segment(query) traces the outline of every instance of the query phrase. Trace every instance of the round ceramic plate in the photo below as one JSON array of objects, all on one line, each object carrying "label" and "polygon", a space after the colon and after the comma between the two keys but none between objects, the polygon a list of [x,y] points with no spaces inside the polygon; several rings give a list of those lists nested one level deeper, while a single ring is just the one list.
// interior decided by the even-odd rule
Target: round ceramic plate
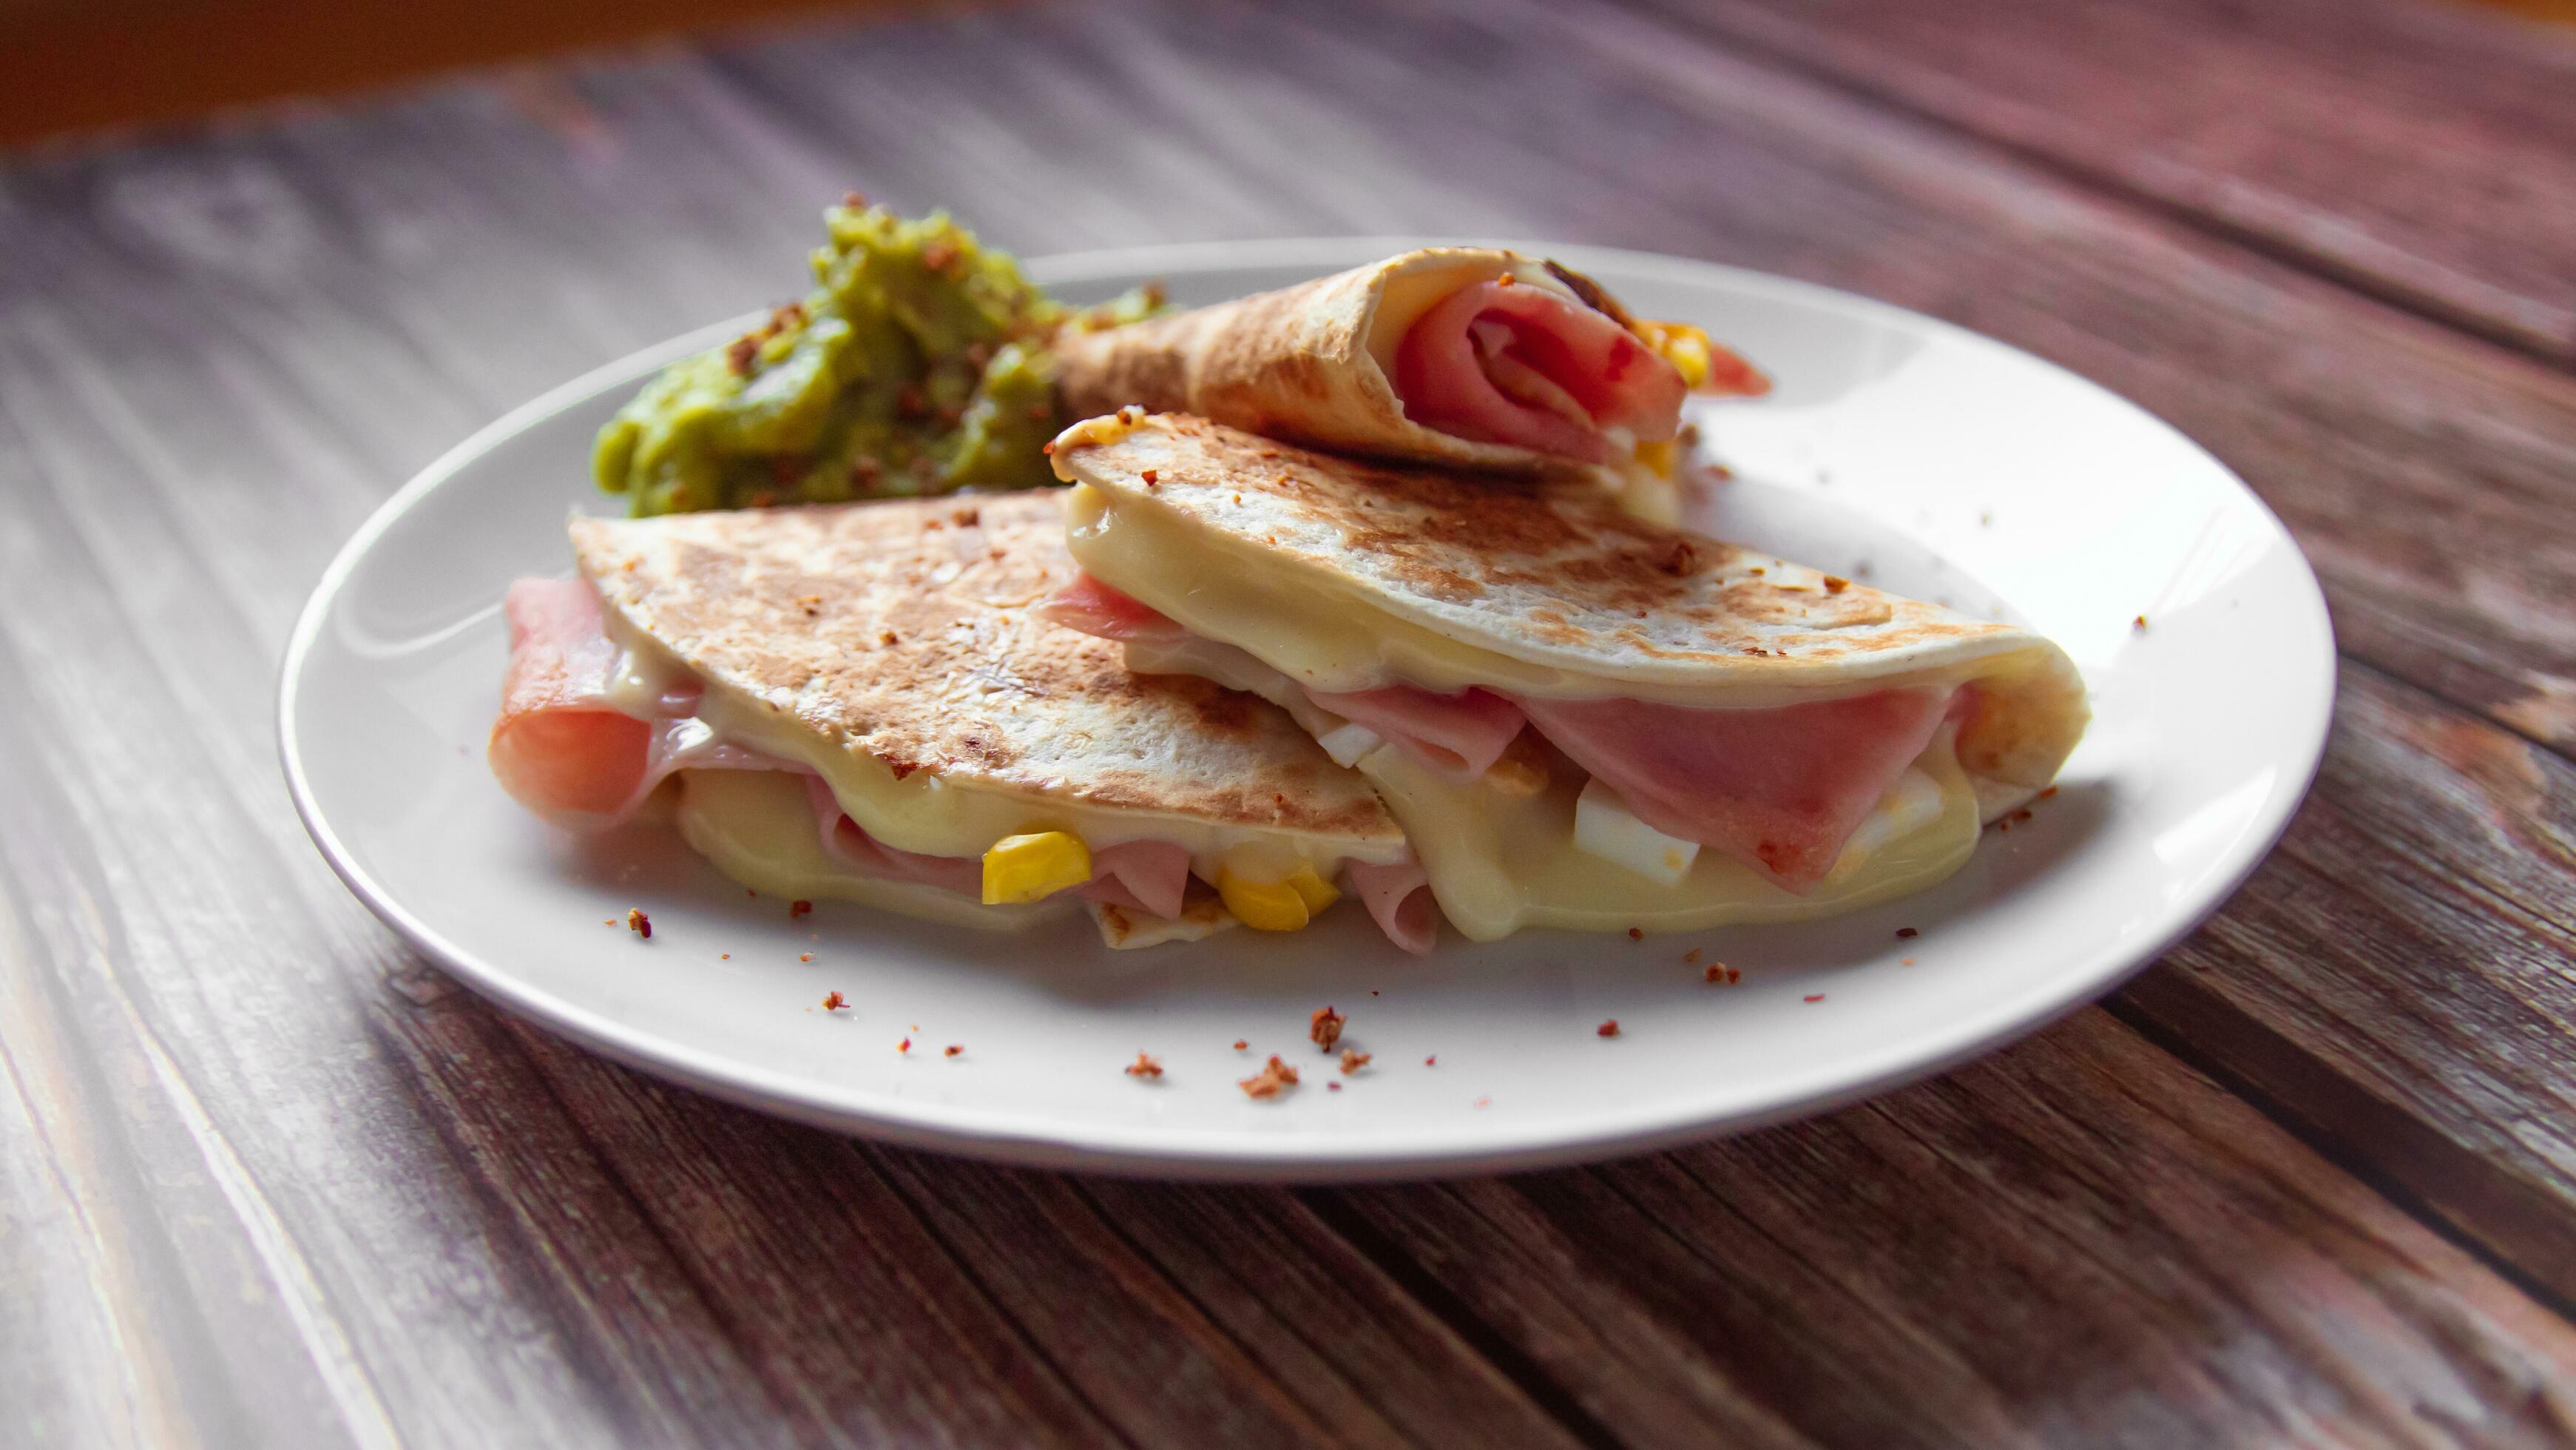
[{"label": "round ceramic plate", "polygon": [[[1696,321],[1773,372],[1778,390],[1760,402],[1694,400],[1705,455],[1733,470],[1693,523],[1836,573],[2035,626],[2071,652],[2093,691],[2095,722],[2055,793],[1935,891],[1828,923],[1627,939],[1540,932],[1481,947],[1450,936],[1428,960],[1402,956],[1354,909],[1305,932],[1111,953],[1082,920],[1016,937],[952,930],[828,902],[803,919],[722,879],[662,829],[581,842],[547,830],[504,796],[482,763],[506,648],[497,602],[513,577],[567,572],[566,511],[613,511],[586,472],[592,433],[657,367],[740,329],[734,320],[618,363],[539,398],[465,442],[398,492],[330,567],[295,630],[283,671],[280,729],[286,777],[314,840],[355,893],[416,948],[492,999],[614,1058],[738,1102],[875,1137],[1028,1164],[1238,1178],[1383,1177],[1522,1167],[1623,1153],[1806,1113],[1931,1073],[2012,1038],[2107,990],[2180,937],[2239,884],[2282,829],[2317,765],[2329,717],[2335,657],[2319,587],[2284,529],[2225,467],[2159,420],[2061,369],[1935,320],[1812,286],[1675,258],[1522,244],[1592,273],[1643,315]],[[1416,244],[1355,239],[1157,249],[1043,259],[1029,270],[1067,299],[1088,300],[1155,276],[1186,306],[1289,284]],[[1369,1066],[1346,1079],[1306,1039],[1310,1011],[1336,1005]],[[1235,1086],[1272,1052],[1305,1069],[1301,1088],[1256,1102]],[[1159,1081],[1122,1073],[1140,1050],[1164,1063]],[[630,906],[650,913],[649,943],[623,926]]]}]

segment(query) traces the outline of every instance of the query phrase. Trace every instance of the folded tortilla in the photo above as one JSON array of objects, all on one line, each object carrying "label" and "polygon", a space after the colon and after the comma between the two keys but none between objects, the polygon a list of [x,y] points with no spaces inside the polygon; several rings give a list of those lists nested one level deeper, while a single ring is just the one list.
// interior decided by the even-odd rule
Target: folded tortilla
[{"label": "folded tortilla", "polygon": [[[1364,781],[1334,763],[1273,706],[1197,679],[1135,677],[1112,645],[1046,623],[1034,607],[1075,575],[1062,544],[1061,494],[1045,493],[571,522],[578,581],[524,581],[512,591],[513,673],[491,750],[495,771],[520,799],[567,825],[619,821],[668,775],[681,778],[680,825],[695,846],[746,885],[794,899],[839,896],[972,925],[1024,925],[1088,901],[1115,946],[1230,926],[1233,889],[1311,875],[1318,912],[1342,872],[1411,862],[1403,835]],[[1040,899],[991,901],[989,852],[1032,837],[1057,876]],[[1063,879],[1066,859],[1091,863]]]},{"label": "folded tortilla", "polygon": [[1442,909],[1470,937],[1496,937],[1524,925],[1664,929],[1824,915],[1929,886],[1964,862],[1983,822],[2014,809],[2051,783],[2089,718],[2083,681],[2061,649],[2029,631],[1885,593],[1757,551],[1641,522],[1580,483],[1364,464],[1273,442],[1197,418],[1079,424],[1056,441],[1055,468],[1076,486],[1068,511],[1069,545],[1087,578],[1050,608],[1069,625],[1125,641],[1134,668],[1191,671],[1271,698],[1379,786],[1421,851]]},{"label": "folded tortilla", "polygon": [[1297,286],[1064,340],[1059,355],[1059,390],[1067,410],[1080,417],[1128,408],[1193,414],[1257,433],[1341,452],[1510,472],[1573,471],[1634,497],[1637,512],[1669,518],[1680,400],[1690,386],[1748,395],[1768,389],[1761,375],[1692,328],[1637,321],[1596,284],[1569,269],[1496,248],[1447,247],[1418,250]]}]

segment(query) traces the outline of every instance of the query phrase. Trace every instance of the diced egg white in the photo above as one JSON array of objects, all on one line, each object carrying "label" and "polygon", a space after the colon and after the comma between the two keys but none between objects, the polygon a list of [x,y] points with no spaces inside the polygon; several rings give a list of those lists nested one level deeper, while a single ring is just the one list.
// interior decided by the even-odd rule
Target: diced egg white
[{"label": "diced egg white", "polygon": [[1362,758],[1378,748],[1385,741],[1378,733],[1356,723],[1346,723],[1317,736],[1318,743],[1337,764],[1346,768],[1354,765]]},{"label": "diced egg white", "polygon": [[1664,884],[1677,885],[1689,871],[1701,849],[1700,844],[1660,832],[1634,816],[1616,792],[1597,778],[1587,781],[1576,803],[1574,841],[1577,849]]}]

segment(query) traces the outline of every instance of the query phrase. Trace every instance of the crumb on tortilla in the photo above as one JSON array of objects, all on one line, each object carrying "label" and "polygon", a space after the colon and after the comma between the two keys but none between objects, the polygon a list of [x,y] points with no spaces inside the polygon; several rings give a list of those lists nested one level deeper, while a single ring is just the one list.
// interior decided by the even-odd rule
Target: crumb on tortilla
[{"label": "crumb on tortilla", "polygon": [[1135,1060],[1123,1070],[1125,1074],[1134,1077],[1149,1079],[1160,1079],[1164,1074],[1164,1068],[1159,1060],[1140,1050],[1137,1054]]},{"label": "crumb on tortilla", "polygon": [[1829,574],[1824,576],[1822,581],[1827,594],[1840,594],[1849,588],[1851,580],[1839,576]]},{"label": "crumb on tortilla", "polygon": [[652,934],[652,928],[649,918],[641,908],[630,908],[626,918],[626,925],[642,939],[650,941]]},{"label": "crumb on tortilla", "polygon": [[1298,1069],[1285,1064],[1278,1055],[1272,1054],[1260,1073],[1239,1081],[1238,1086],[1252,1099],[1268,1099],[1278,1097],[1285,1089],[1297,1086],[1299,1079]]},{"label": "crumb on tortilla", "polygon": [[1310,1014],[1310,1037],[1322,1051],[1329,1053],[1334,1050],[1340,1039],[1347,1018],[1328,1004]]}]

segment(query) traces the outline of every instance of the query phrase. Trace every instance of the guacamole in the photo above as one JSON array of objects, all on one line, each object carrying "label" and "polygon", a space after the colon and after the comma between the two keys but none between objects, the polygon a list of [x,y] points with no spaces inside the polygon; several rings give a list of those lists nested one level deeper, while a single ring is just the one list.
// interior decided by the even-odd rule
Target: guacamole
[{"label": "guacamole", "polygon": [[1042,447],[1059,428],[1048,345],[1061,328],[1103,328],[1148,315],[1160,305],[1159,289],[1140,289],[1098,308],[1076,311],[1043,295],[1006,254],[986,248],[943,212],[909,221],[854,196],[826,213],[828,243],[811,257],[818,287],[726,346],[674,363],[625,406],[597,437],[592,469],[603,490],[626,494],[634,515],[1026,487],[1053,481]]}]

